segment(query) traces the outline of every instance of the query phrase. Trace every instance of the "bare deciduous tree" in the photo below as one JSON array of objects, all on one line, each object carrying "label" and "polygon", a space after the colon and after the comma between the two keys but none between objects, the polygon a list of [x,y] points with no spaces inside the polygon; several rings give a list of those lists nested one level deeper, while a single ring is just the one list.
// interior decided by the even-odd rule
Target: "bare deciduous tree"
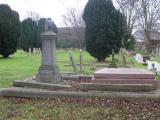
[{"label": "bare deciduous tree", "polygon": [[[83,45],[82,45],[84,41],[84,34],[85,28],[85,24],[82,18],[82,14],[83,12],[78,10],[75,8],[68,8],[66,14],[65,13],[62,17],[64,25],[65,24],[67,32],[69,30],[70,30],[70,32],[74,37],[77,43],[78,43],[77,46],[78,48],[82,48]],[[69,29],[67,29],[68,27]]]},{"label": "bare deciduous tree", "polygon": [[120,9],[120,10],[126,18],[127,26],[127,31],[130,35],[132,33],[133,29],[135,26],[135,25],[137,18],[135,7],[135,5],[137,1],[138,0],[116,0],[116,2],[117,2]]},{"label": "bare deciduous tree", "polygon": [[39,19],[40,19],[40,15],[37,13],[32,11],[28,11],[26,14],[26,18],[30,18],[38,23]]},{"label": "bare deciduous tree", "polygon": [[146,45],[146,49],[149,54],[151,51],[151,32],[154,30],[158,30],[160,27],[160,0],[138,0],[138,1],[135,6],[136,10],[137,18],[137,25],[139,26],[138,28],[142,29],[144,33],[144,36]]}]

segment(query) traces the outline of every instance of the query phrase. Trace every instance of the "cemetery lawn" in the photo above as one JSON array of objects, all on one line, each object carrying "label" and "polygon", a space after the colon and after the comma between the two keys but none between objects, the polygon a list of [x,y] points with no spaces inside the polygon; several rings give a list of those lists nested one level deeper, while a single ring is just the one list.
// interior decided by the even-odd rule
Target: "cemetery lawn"
[{"label": "cemetery lawn", "polygon": [[[147,100],[143,99],[139,100],[133,99],[127,100],[129,99],[100,99],[96,98],[92,99],[87,98],[83,99],[71,98],[56,98],[52,100],[34,99],[12,98],[0,98],[0,119],[9,120],[24,120],[28,119],[29,120],[147,120],[145,119],[152,120],[156,120],[160,119],[160,100]],[[11,86],[14,80],[22,80],[26,78],[30,77],[36,74],[40,65],[41,59],[40,55],[32,56],[28,56],[28,54],[21,51],[19,51],[7,59],[0,58],[0,88],[3,88]],[[83,74],[89,75],[94,73],[95,70],[106,65],[110,64],[111,58],[106,59],[106,63],[99,63],[86,52],[84,52],[84,65],[85,63]],[[70,67],[69,52],[65,50],[57,50],[57,62],[60,68],[61,73],[73,73],[72,65]],[[127,56],[127,60],[128,66],[132,67],[141,68],[146,68],[146,66],[139,64],[134,61],[133,57]],[[116,55],[118,65],[123,66],[122,55]],[[78,50],[75,50],[74,53],[76,59],[77,65],[79,62],[79,54]]]},{"label": "cemetery lawn", "polygon": [[[36,75],[37,72],[39,68],[41,60],[41,56],[40,55],[32,56],[28,56],[28,54],[23,52],[24,51],[18,51],[18,52],[11,56],[10,58],[4,59],[1,56],[0,59],[0,88],[3,88],[11,86],[13,81],[16,80],[22,80],[29,77]],[[92,75],[96,69],[99,69],[106,66],[107,65],[109,65],[111,61],[111,57],[106,59],[106,62],[104,63],[98,63],[97,60],[92,57],[86,52],[83,53],[84,63],[84,69],[83,74],[90,75]],[[73,73],[73,69],[69,58],[69,52],[66,50],[57,50],[57,62],[60,69],[61,73]],[[127,60],[128,66],[132,67],[141,68],[146,68],[146,66],[144,66],[135,62],[133,57],[127,56]],[[123,65],[122,56],[120,55],[116,55],[116,57],[118,60],[117,62],[119,66],[125,66]],[[76,60],[76,64],[79,64],[79,52],[78,50],[74,50],[74,55]]]}]

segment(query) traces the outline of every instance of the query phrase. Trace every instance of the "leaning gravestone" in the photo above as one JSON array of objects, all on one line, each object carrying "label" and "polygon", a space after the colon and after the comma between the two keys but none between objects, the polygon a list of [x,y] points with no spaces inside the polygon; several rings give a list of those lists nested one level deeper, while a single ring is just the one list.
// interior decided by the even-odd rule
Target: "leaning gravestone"
[{"label": "leaning gravestone", "polygon": [[83,52],[81,48],[80,50],[80,72],[84,71],[83,70]]},{"label": "leaning gravestone", "polygon": [[[42,64],[40,68],[39,67],[39,72],[37,76],[36,77],[36,81],[40,82],[51,83],[57,83],[61,80],[60,79],[59,69],[56,63],[56,46],[57,34],[52,31],[52,29],[49,29],[49,25],[48,25],[48,29],[46,25],[45,28],[46,31],[40,35],[40,37],[42,41]],[[52,23],[47,23],[47,24],[51,24]]]},{"label": "leaning gravestone", "polygon": [[70,56],[70,60],[73,67],[75,73],[77,74],[77,68],[74,56],[72,51],[71,48],[69,52]]}]

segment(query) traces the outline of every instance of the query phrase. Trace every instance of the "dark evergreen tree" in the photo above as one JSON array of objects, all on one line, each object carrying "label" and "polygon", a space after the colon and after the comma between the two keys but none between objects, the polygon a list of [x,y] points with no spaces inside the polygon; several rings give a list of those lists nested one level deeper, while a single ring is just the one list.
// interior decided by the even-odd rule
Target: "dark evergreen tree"
[{"label": "dark evergreen tree", "polygon": [[121,44],[122,38],[124,34],[126,26],[125,18],[119,11],[115,9],[111,0],[89,0],[85,8],[83,16],[84,22],[85,20],[86,28],[85,38],[86,44],[86,49],[91,55],[92,56],[98,59],[98,61],[104,61],[106,57],[107,57],[112,53],[112,49],[114,49],[116,53],[119,52],[120,47],[121,49]]},{"label": "dark evergreen tree", "polygon": [[[41,18],[38,22],[38,23],[30,18],[23,20],[21,24],[21,48],[26,51],[28,51],[30,47],[31,48],[41,48],[42,45],[40,37],[40,34],[44,32],[45,30],[45,20],[46,20],[45,18]],[[53,21],[51,28],[52,27],[54,32],[57,33],[58,33],[58,30],[55,24],[54,23]]]},{"label": "dark evergreen tree", "polygon": [[31,48],[37,48],[38,46],[38,32],[37,25],[36,21],[34,21],[30,18],[23,20],[21,24],[21,46],[23,50],[28,51],[30,47]]},{"label": "dark evergreen tree", "polygon": [[15,11],[12,10],[9,6],[5,4],[1,4],[0,7],[0,55],[1,55],[5,58],[6,58],[10,55],[16,52],[17,48],[17,46],[20,34],[20,27],[19,14]]}]

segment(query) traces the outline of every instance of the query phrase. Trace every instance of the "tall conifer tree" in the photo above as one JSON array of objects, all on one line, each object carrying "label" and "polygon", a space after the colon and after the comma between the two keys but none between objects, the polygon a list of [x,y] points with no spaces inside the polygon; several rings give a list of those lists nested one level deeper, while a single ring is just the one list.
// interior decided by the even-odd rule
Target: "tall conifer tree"
[{"label": "tall conifer tree", "polygon": [[12,10],[9,6],[5,4],[1,4],[0,7],[0,55],[1,55],[5,58],[6,58],[10,55],[16,52],[17,48],[18,41],[20,36],[20,27],[19,14],[15,11]]},{"label": "tall conifer tree", "polygon": [[84,11],[83,18],[85,22],[86,26],[85,41],[86,39],[86,49],[91,55],[92,56],[98,59],[98,61],[104,61],[106,57],[107,57],[112,53],[112,49],[116,50],[114,51],[117,52],[118,52],[121,47],[121,44],[122,38],[124,34],[126,26],[125,18],[119,11],[115,9],[111,0],[89,0],[86,6]]}]

